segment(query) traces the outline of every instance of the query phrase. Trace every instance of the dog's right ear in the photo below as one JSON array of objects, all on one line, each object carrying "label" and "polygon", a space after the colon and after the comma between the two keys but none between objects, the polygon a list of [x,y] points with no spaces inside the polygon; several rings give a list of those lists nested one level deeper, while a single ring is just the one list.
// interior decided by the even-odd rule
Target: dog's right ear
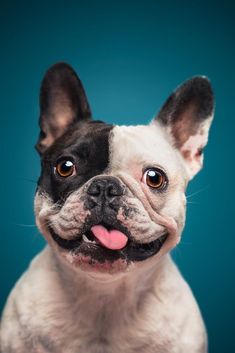
[{"label": "dog's right ear", "polygon": [[40,154],[43,154],[45,150],[53,144],[55,140],[61,136],[74,124],[79,121],[89,119],[91,118],[91,113],[84,89],[80,80],[72,68],[67,63],[57,63],[50,68],[46,73],[41,84],[40,97],[40,113],[39,124],[41,129],[38,141],[35,147]]}]

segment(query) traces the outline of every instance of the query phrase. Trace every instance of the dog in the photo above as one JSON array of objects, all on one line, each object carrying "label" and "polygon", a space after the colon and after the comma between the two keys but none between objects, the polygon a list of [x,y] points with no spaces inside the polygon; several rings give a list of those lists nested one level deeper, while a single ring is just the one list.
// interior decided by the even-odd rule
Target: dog
[{"label": "dog", "polygon": [[185,192],[188,183],[202,167],[203,150],[206,145],[214,111],[214,99],[210,82],[205,76],[196,76],[183,83],[171,94],[155,118],[148,125],[126,126],[112,125],[93,119],[87,98],[81,82],[74,70],[67,63],[56,63],[46,73],[41,84],[40,99],[40,133],[36,148],[41,158],[41,172],[35,196],[35,212],[37,226],[49,244],[32,262],[10,294],[2,316],[1,331],[1,353],[132,353],[136,352],[153,353],[207,353],[207,334],[200,311],[192,293],[170,256],[170,251],[179,243],[185,222],[186,197]]}]

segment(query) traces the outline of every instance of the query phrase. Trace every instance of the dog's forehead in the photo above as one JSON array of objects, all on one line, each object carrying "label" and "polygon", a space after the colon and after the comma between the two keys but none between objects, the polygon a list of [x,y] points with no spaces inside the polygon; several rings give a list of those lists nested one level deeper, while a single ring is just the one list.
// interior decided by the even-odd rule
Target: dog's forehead
[{"label": "dog's forehead", "polygon": [[112,171],[123,169],[127,170],[133,167],[133,168],[153,166],[161,166],[167,170],[179,171],[182,167],[181,158],[171,144],[164,130],[157,124],[151,124],[149,125],[125,126],[115,126],[112,130],[110,136],[110,161],[109,166]]}]

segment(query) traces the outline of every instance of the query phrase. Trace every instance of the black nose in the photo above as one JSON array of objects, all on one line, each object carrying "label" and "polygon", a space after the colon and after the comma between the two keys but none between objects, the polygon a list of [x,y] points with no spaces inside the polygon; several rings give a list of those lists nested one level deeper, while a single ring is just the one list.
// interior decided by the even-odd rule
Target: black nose
[{"label": "black nose", "polygon": [[94,202],[90,202],[90,206],[92,205],[93,207],[98,204],[103,203],[108,203],[111,207],[111,204],[116,204],[117,202],[118,197],[122,196],[123,194],[123,187],[120,183],[119,180],[114,177],[103,177],[101,178],[96,178],[92,181],[87,190],[87,194],[89,195],[89,199],[93,201]]}]

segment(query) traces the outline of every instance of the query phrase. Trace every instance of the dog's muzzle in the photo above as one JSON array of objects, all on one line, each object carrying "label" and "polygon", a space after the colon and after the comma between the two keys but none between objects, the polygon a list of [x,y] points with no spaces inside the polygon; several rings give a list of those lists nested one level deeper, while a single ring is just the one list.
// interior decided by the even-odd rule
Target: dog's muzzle
[{"label": "dog's muzzle", "polygon": [[167,237],[167,232],[165,232],[157,239],[149,243],[137,243],[128,230],[118,219],[117,215],[119,210],[123,203],[123,198],[125,195],[125,186],[118,178],[110,176],[101,176],[92,179],[85,189],[85,195],[84,206],[90,211],[90,215],[87,219],[81,232],[73,239],[67,240],[62,238],[49,226],[50,232],[53,238],[58,244],[62,248],[78,253],[82,253],[93,258],[103,263],[105,260],[114,261],[120,259],[124,259],[128,261],[141,261],[157,253],[161,248]]}]

